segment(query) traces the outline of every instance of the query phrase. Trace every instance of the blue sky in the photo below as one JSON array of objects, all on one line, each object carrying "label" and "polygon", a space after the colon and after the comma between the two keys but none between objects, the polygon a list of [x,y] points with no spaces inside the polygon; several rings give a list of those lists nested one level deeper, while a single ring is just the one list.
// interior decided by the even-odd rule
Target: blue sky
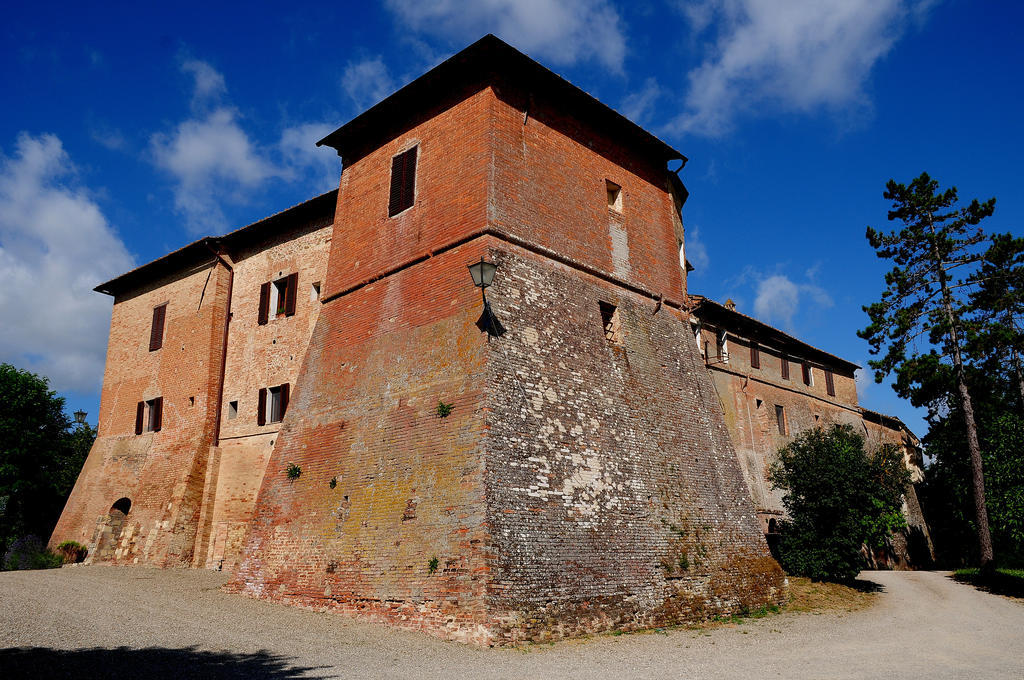
[{"label": "blue sky", "polygon": [[[204,235],[242,226],[335,186],[340,166],[333,151],[312,146],[321,136],[487,32],[493,32],[682,150],[691,159],[682,176],[692,194],[684,210],[692,291],[725,301],[826,350],[866,366],[868,346],[854,334],[868,322],[860,307],[879,298],[886,264],[876,259],[864,237],[865,226],[886,227],[885,180],[908,181],[925,169],[945,185],[957,185],[963,198],[997,196],[997,209],[987,228],[1021,234],[1024,214],[1021,183],[1024,51],[1016,34],[1024,16],[1020,3],[955,0],[639,0],[627,3],[577,0],[391,0],[374,4],[244,3],[237,6],[178,2],[159,9],[136,3],[92,9],[89,3],[16,3],[5,9],[0,43],[0,195],[0,359],[47,375],[73,408],[84,408],[95,425],[109,321],[110,298],[90,291],[94,285]],[[862,380],[861,404],[903,418],[919,435],[927,431],[921,416],[884,386]]]}]

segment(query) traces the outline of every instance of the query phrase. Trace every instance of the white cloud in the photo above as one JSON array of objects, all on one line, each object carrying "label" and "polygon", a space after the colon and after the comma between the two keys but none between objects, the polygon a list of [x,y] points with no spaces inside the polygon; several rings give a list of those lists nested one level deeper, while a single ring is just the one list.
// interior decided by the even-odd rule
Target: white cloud
[{"label": "white cloud", "polygon": [[0,319],[0,359],[49,377],[54,389],[92,392],[99,389],[105,358],[110,299],[91,290],[95,285],[134,267],[133,259],[96,204],[74,180],[74,166],[57,136],[46,134],[35,137],[23,132],[17,139],[14,156],[0,155]]},{"label": "white cloud", "polygon": [[684,112],[668,126],[678,132],[691,132],[713,136],[728,133],[738,115],[770,106],[781,111],[808,113],[822,108],[855,115],[870,107],[863,90],[873,65],[885,56],[910,22],[920,22],[934,0],[726,0],[705,0],[683,4],[683,12],[695,33],[714,30],[712,54],[688,75],[689,88]]},{"label": "white cloud", "polygon": [[357,61],[349,62],[342,75],[341,84],[344,91],[353,102],[360,113],[388,96],[396,89],[395,83],[381,57],[378,56]]},{"label": "white cloud", "polygon": [[557,65],[566,65],[593,59],[617,73],[622,71],[626,47],[618,13],[607,0],[479,0],[469,3],[452,0],[387,0],[387,6],[405,26],[415,31],[464,44],[490,32],[538,58],[546,59]]},{"label": "white cloud", "polygon": [[765,323],[781,323],[787,330],[792,329],[793,319],[799,311],[811,306],[818,309],[831,307],[833,303],[826,291],[812,282],[796,284],[786,275],[777,274],[761,279],[758,283],[754,306],[754,316]]},{"label": "white cloud", "polygon": [[642,89],[627,96],[623,101],[621,111],[624,116],[637,123],[642,124],[661,95],[661,89],[656,80],[652,77],[646,79]]},{"label": "white cloud", "polygon": [[693,266],[696,272],[705,273],[710,264],[710,259],[704,242],[701,240],[699,228],[695,227],[691,230],[688,230],[685,236],[684,247],[685,245],[685,256]]},{"label": "white cloud", "polygon": [[256,146],[239,124],[237,110],[221,104],[207,111],[202,110],[204,101],[218,96],[225,90],[223,77],[205,62],[190,60],[182,64],[183,71],[190,73],[195,77],[193,106],[197,109],[194,116],[180,123],[172,132],[153,134],[150,139],[150,149],[156,165],[171,174],[175,181],[174,194],[175,208],[185,216],[187,229],[194,234],[222,233],[228,226],[221,208],[222,201],[245,202],[250,193],[268,179],[281,176],[286,173],[269,161],[265,152]]},{"label": "white cloud", "polygon": [[193,76],[194,80],[194,103],[199,104],[204,101],[218,98],[226,92],[226,85],[223,75],[205,62],[194,59],[188,59],[181,64],[182,71]]},{"label": "white cloud", "polygon": [[235,109],[221,107],[204,116],[185,120],[170,134],[160,133],[151,136],[151,150],[157,166],[169,172],[175,179],[174,199],[176,209],[185,216],[187,229],[194,233],[221,233],[228,227],[220,206],[223,199],[237,202],[246,200],[244,194],[253,190],[269,178],[280,176],[281,172],[265,158],[263,153],[255,147],[237,121]]},{"label": "white cloud", "polygon": [[338,127],[329,123],[304,123],[287,128],[283,131],[278,147],[284,161],[289,170],[300,175],[307,172],[313,175],[310,179],[315,190],[323,192],[338,186],[341,169],[340,160],[335,150],[328,147],[316,147],[315,143]]}]

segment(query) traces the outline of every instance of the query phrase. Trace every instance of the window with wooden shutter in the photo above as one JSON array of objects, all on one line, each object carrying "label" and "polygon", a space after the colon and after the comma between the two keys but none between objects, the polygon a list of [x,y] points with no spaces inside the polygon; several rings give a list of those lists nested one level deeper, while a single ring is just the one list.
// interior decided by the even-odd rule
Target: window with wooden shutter
[{"label": "window with wooden shutter", "polygon": [[834,380],[832,371],[826,368],[825,373],[826,388],[828,396],[835,396]]},{"label": "window with wooden shutter", "polygon": [[280,386],[280,420],[283,420],[289,403],[290,393],[290,384],[286,383]]},{"label": "window with wooden shutter", "polygon": [[752,368],[760,368],[759,353],[759,347],[757,343],[753,342],[750,347],[750,364]]},{"label": "window with wooden shutter", "polygon": [[389,216],[393,216],[412,206],[414,202],[415,186],[415,177],[417,154],[417,146],[393,157],[390,188],[389,205]]},{"label": "window with wooden shutter", "polygon": [[149,351],[154,351],[161,348],[163,340],[165,321],[167,303],[154,307],[152,317],[151,334],[149,346]]},{"label": "window with wooden shutter", "polygon": [[142,434],[144,430],[145,420],[145,409],[146,405],[144,401],[137,402],[137,409],[135,427],[135,434],[138,435]]},{"label": "window with wooden shutter", "polygon": [[295,314],[296,306],[296,302],[298,275],[297,273],[293,273],[286,277],[285,290],[285,295],[284,312],[285,316],[291,316]]},{"label": "window with wooden shutter", "polygon": [[812,382],[811,367],[806,363],[802,363],[802,373],[803,383],[808,386],[812,386]]},{"label": "window with wooden shutter", "polygon": [[258,401],[257,424],[261,426],[266,424],[267,388],[259,388]]},{"label": "window with wooden shutter", "polygon": [[163,397],[158,397],[152,401],[151,424],[152,425],[151,429],[154,433],[160,431],[162,426],[162,407]]},{"label": "window with wooden shutter", "polygon": [[788,358],[782,357],[780,361],[781,361],[781,375],[782,379],[786,380],[790,380],[789,363]]},{"label": "window with wooden shutter", "polygon": [[264,325],[268,323],[270,298],[270,291],[271,283],[267,282],[261,285],[258,316],[258,325]]}]

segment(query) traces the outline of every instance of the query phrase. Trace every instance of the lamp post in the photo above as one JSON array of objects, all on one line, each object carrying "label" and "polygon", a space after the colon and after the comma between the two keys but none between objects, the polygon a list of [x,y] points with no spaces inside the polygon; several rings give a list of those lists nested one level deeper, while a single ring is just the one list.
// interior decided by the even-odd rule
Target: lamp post
[{"label": "lamp post", "polygon": [[76,424],[80,426],[86,424],[86,420],[87,412],[80,409],[74,412],[74,419]]},{"label": "lamp post", "polygon": [[480,287],[484,308],[483,313],[476,323],[477,327],[482,331],[487,332],[489,342],[491,335],[500,336],[505,333],[505,329],[492,311],[486,297],[485,289],[491,285],[497,268],[496,264],[484,260],[482,255],[480,261],[468,266],[475,286]]}]

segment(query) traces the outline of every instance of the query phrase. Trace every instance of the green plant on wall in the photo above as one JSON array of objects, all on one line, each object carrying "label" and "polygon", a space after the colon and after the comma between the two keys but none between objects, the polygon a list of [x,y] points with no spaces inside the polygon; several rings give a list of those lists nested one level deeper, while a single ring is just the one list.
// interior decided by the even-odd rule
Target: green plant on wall
[{"label": "green plant on wall", "polygon": [[293,480],[297,479],[302,473],[301,467],[293,463],[289,463],[286,469],[286,474],[289,480]]},{"label": "green plant on wall", "polygon": [[331,489],[335,489],[337,485],[337,477],[332,477],[330,481],[329,482],[329,486]]},{"label": "green plant on wall", "polygon": [[428,563],[428,573],[431,574],[435,573],[437,570],[439,565],[439,561],[437,557],[433,556]]},{"label": "green plant on wall", "polygon": [[454,409],[454,405],[450,403],[446,403],[440,400],[439,399],[436,409],[437,416],[441,418],[445,418],[449,416]]}]

